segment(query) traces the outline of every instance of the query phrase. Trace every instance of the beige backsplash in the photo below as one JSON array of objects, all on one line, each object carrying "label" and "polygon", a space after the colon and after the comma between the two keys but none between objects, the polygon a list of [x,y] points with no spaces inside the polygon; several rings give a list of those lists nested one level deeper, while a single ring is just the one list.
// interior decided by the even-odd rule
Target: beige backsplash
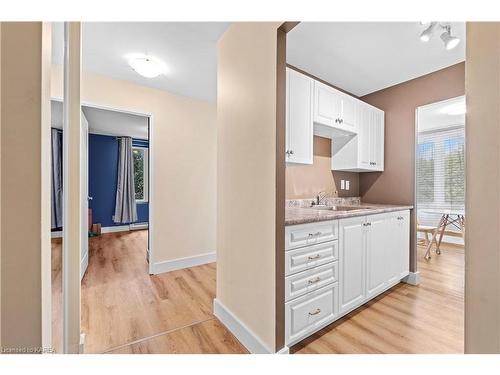
[{"label": "beige backsplash", "polygon": [[[333,197],[355,197],[359,196],[359,173],[347,172],[333,172],[331,169],[331,139],[314,136],[314,157],[312,165],[298,166],[287,166],[286,171],[286,199],[301,199],[310,198],[316,196],[319,192],[324,191]],[[350,180],[350,190],[340,190],[340,179]]]}]

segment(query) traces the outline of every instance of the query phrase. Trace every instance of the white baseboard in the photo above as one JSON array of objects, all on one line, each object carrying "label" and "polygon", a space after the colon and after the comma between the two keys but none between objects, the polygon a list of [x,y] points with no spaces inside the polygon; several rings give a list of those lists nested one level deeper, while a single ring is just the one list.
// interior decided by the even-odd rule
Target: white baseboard
[{"label": "white baseboard", "polygon": [[226,307],[218,300],[214,299],[213,307],[215,316],[221,321],[246,348],[251,354],[265,354],[274,353],[274,350],[272,351],[263,343],[257,335],[253,332],[242,322]]},{"label": "white baseboard", "polygon": [[290,348],[286,346],[284,347],[275,354],[290,354]]},{"label": "white baseboard", "polygon": [[81,261],[80,279],[82,280],[87,269],[89,260],[88,255],[88,250],[87,252]]},{"label": "white baseboard", "polygon": [[53,231],[55,232],[51,232],[51,238],[62,238],[63,236],[63,232],[61,231]]},{"label": "white baseboard", "polygon": [[130,230],[139,230],[148,229],[149,225],[148,222],[144,222],[140,223],[134,223],[130,224]]},{"label": "white baseboard", "polygon": [[161,273],[174,271],[177,270],[196,266],[214,262],[216,261],[216,252],[212,252],[189,257],[183,258],[167,261],[157,263],[153,263],[153,267],[152,268],[153,274],[157,274]]},{"label": "white baseboard", "polygon": [[418,272],[411,272],[405,277],[401,280],[403,282],[412,285],[419,285],[421,277],[420,276],[420,272],[416,271]]},{"label": "white baseboard", "polygon": [[122,225],[120,226],[116,226],[102,227],[101,229],[101,233],[112,233],[117,232],[130,231],[130,225]]}]

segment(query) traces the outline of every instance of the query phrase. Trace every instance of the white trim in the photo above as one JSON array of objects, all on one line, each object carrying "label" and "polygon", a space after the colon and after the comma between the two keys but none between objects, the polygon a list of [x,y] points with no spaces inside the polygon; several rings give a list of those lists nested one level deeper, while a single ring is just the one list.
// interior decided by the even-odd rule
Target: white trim
[{"label": "white trim", "polygon": [[[150,262],[150,269],[152,270],[151,274],[156,274],[173,271],[205,264],[215,262],[216,260],[216,252],[211,252],[194,256],[182,258],[156,263]],[[151,249],[148,249],[150,258],[151,260]]]},{"label": "white trim", "polygon": [[63,236],[63,231],[53,231],[55,232],[51,232],[51,238],[62,238]]},{"label": "white trim", "polygon": [[147,223],[149,222],[139,222],[137,223],[133,223],[129,226],[131,231],[134,230],[139,230],[148,229],[149,224]]},{"label": "white trim", "polygon": [[[132,111],[118,107],[112,107],[84,101],[80,101],[80,106],[83,106],[112,111],[139,116],[148,117],[148,145],[149,149],[148,153],[149,175],[148,173],[149,181],[149,193],[148,197],[149,211],[148,223],[149,221],[148,243],[149,255],[150,259],[154,259],[153,241],[151,240],[154,238],[153,231],[154,223],[152,219],[154,216],[153,193],[154,181],[153,164],[154,160],[153,155],[154,146],[153,141],[153,132],[152,130],[154,119],[153,113],[134,111]],[[64,103],[63,97],[52,96],[51,100]],[[153,262],[149,262],[149,273],[154,274],[153,270],[154,266]]]},{"label": "white trim", "polygon": [[119,225],[121,226],[116,226],[102,227],[101,229],[101,233],[110,233],[119,232],[130,231],[130,225]]},{"label": "white trim", "polygon": [[286,346],[284,347],[277,352],[276,354],[290,354],[290,350],[289,347]]},{"label": "white trim", "polygon": [[274,350],[270,350],[253,331],[246,326],[242,321],[216,298],[215,297],[213,304],[214,315],[220,320],[246,348],[251,354],[267,354],[274,353]]},{"label": "white trim", "polygon": [[410,272],[407,276],[400,280],[403,282],[412,285],[419,285],[420,283],[421,278],[420,276],[420,272],[416,271],[418,272]]},{"label": "white trim", "polygon": [[87,252],[81,261],[80,270],[80,279],[82,280],[84,276],[87,269],[89,260],[88,253],[89,252]]}]

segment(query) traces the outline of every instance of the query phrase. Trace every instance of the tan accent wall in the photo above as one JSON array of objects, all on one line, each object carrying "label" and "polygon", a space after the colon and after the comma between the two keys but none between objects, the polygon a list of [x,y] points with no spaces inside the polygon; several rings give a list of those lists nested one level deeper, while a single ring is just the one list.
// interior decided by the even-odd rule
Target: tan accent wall
[{"label": "tan accent wall", "polygon": [[[400,204],[415,205],[415,140],[416,136],[415,119],[416,107],[463,95],[465,91],[465,63],[460,63],[449,67],[365,96],[360,99],[385,111],[385,168],[383,173],[360,173],[360,194],[363,201],[371,203]],[[415,253],[416,229],[415,210],[412,210],[411,219],[411,235],[410,270],[416,271],[416,258]]]},{"label": "tan accent wall", "polygon": [[474,23],[467,23],[466,30],[467,43],[466,52],[466,100],[467,104],[466,125],[466,193],[465,280],[465,353],[500,353],[500,238],[498,232],[500,225],[500,77],[500,23]]},{"label": "tan accent wall", "polygon": [[[289,165],[286,169],[286,199],[306,199],[315,197],[320,192],[326,192],[331,196],[346,197],[359,196],[359,173],[331,171],[331,140],[324,137],[314,136],[314,143],[313,147],[314,151],[313,161],[313,165]],[[350,191],[340,189],[342,179],[350,181]]]},{"label": "tan accent wall", "polygon": [[42,23],[38,22],[26,23],[8,22],[1,25],[1,107],[1,208],[1,303],[2,347],[33,348],[40,347],[42,343],[41,247],[41,218],[42,214],[41,191],[41,166],[42,134],[41,130],[42,112]]},{"label": "tan accent wall", "polygon": [[281,23],[233,23],[218,41],[218,77],[217,124],[218,128],[217,189],[218,204],[217,209],[217,299],[225,306],[265,344],[271,352],[275,349],[275,268],[276,146],[276,103],[277,29]]},{"label": "tan accent wall", "polygon": [[[152,214],[154,258],[155,263],[194,256],[215,251],[216,193],[216,108],[215,104],[172,94],[168,92],[134,84],[129,82],[109,78],[85,71],[82,75],[82,102],[131,111],[153,114],[151,153],[153,168],[152,174],[153,190],[152,202],[155,208],[149,207]],[[53,66],[52,95],[56,97],[62,97],[62,67]]]}]

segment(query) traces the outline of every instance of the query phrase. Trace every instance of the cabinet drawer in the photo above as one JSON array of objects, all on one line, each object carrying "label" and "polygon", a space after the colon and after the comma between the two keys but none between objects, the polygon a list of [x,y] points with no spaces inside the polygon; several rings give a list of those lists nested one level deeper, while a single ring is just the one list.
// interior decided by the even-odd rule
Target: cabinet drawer
[{"label": "cabinet drawer", "polygon": [[305,271],[285,278],[285,301],[288,301],[305,294],[311,292],[338,281],[338,262],[335,262],[328,264]]},{"label": "cabinet drawer", "polygon": [[311,223],[291,226],[287,226],[285,232],[286,237],[285,242],[285,250],[292,249],[325,242],[337,239],[338,237],[338,221],[328,221],[315,223]]},{"label": "cabinet drawer", "polygon": [[287,345],[294,344],[319,329],[333,321],[338,315],[338,284],[335,283],[305,295],[285,304],[285,340]]},{"label": "cabinet drawer", "polygon": [[303,271],[334,261],[338,259],[338,241],[333,241],[292,250],[285,252],[285,274],[286,276]]}]

